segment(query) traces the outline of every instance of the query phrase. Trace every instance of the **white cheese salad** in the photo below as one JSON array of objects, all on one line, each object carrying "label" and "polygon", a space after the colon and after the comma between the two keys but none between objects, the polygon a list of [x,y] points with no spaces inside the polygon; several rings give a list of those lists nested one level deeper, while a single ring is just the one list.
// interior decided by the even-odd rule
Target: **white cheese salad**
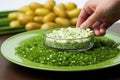
[{"label": "white cheese salad", "polygon": [[87,29],[75,28],[69,27],[67,28],[63,28],[55,29],[49,32],[49,29],[47,34],[46,32],[45,44],[46,46],[56,49],[61,49],[65,50],[68,49],[66,50],[73,49],[71,50],[77,49],[88,48],[91,44],[92,43],[93,45],[93,31],[90,29],[89,28]]},{"label": "white cheese salad", "polygon": [[85,38],[90,36],[93,35],[93,31],[88,28],[89,29],[75,28],[67,27],[69,28],[62,28],[58,30],[53,30],[53,32],[46,35],[49,37],[57,39],[72,39]]}]

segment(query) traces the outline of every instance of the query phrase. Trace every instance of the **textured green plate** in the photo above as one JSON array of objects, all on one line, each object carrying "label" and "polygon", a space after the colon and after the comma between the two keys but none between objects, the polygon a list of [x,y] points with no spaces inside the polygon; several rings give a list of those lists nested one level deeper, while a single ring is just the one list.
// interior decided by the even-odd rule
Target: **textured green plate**
[{"label": "textured green plate", "polygon": [[[91,65],[85,66],[61,66],[63,67],[59,66],[55,66],[45,65],[38,63],[33,62],[23,58],[18,57],[20,56],[15,55],[15,48],[18,46],[19,42],[23,41],[24,40],[33,36],[42,35],[44,30],[34,30],[32,31],[24,32],[16,35],[9,38],[2,44],[1,48],[1,52],[4,57],[8,60],[16,64],[27,67],[37,69],[43,70],[58,71],[81,71],[90,70],[94,70],[103,68],[110,67],[116,65],[120,63],[120,55],[119,55],[116,57],[100,63],[98,64]],[[120,42],[120,35],[118,34],[117,34],[110,32],[106,32],[108,33],[104,36],[108,37],[116,42]],[[118,47],[119,49],[120,47],[120,46]]]}]

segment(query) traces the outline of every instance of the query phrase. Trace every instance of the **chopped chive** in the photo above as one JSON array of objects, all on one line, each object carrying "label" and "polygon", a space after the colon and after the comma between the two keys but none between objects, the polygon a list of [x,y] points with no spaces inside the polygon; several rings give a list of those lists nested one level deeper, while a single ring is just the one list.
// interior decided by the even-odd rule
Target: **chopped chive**
[{"label": "chopped chive", "polygon": [[96,64],[107,60],[115,57],[119,54],[120,54],[120,50],[116,47],[120,44],[118,44],[112,40],[106,37],[103,37],[95,38],[95,44],[92,49],[88,50],[89,51],[79,52],[72,52],[58,51],[54,51],[47,48],[43,45],[44,43],[43,44],[43,39],[42,35],[38,36],[35,36],[25,40],[19,43],[19,45],[16,49],[15,52],[16,50],[16,55],[17,55],[24,58],[37,63],[49,65],[58,66],[83,66]]}]

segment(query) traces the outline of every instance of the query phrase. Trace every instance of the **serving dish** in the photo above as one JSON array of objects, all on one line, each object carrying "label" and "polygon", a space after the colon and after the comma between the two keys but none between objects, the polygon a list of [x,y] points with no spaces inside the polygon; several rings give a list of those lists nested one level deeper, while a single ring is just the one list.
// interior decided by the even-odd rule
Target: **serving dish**
[{"label": "serving dish", "polygon": [[[32,31],[24,32],[13,36],[9,38],[2,44],[1,48],[1,52],[4,57],[11,62],[12,62],[19,65],[30,68],[41,70],[57,71],[80,71],[93,70],[105,68],[114,66],[120,64],[120,55],[117,56],[113,58],[103,62],[97,64],[84,66],[56,66],[46,65],[30,61],[24,58],[20,57],[16,55],[15,54],[15,49],[19,44],[22,41],[31,37],[39,35],[43,35],[44,30],[34,30]],[[116,42],[120,42],[120,35],[118,34],[116,34],[112,32],[107,32],[105,36],[115,41]],[[118,47],[119,49],[120,47],[120,46]]]},{"label": "serving dish", "polygon": [[84,29],[72,27],[65,28],[67,27],[63,27],[61,28],[56,28],[48,29],[48,30],[44,32],[44,42],[45,46],[49,48],[54,50],[65,51],[84,51],[89,49],[93,47],[94,43],[94,36],[93,31],[88,28],[89,29]]}]

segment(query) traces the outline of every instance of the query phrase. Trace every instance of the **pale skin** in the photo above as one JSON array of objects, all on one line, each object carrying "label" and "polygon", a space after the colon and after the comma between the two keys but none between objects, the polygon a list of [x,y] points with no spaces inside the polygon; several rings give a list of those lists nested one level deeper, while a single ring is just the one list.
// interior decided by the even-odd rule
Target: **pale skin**
[{"label": "pale skin", "polygon": [[105,34],[106,33],[106,29],[112,25],[114,23],[120,19],[120,0],[88,0],[85,4],[78,18],[78,20],[76,26],[79,27],[84,28],[91,27],[89,28],[93,29],[95,35],[97,36],[101,36]]}]

